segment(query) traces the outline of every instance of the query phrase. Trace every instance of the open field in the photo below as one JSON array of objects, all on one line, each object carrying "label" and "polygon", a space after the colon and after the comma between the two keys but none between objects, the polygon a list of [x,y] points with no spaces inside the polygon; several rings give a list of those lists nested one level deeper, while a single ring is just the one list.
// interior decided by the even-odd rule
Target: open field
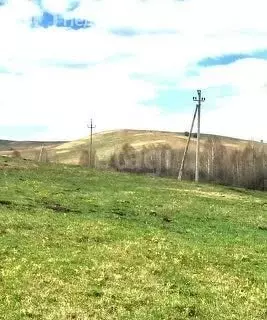
[{"label": "open field", "polygon": [[92,171],[73,166],[36,164],[28,161],[0,158],[1,175],[0,212],[0,319],[153,319],[243,319],[267,319],[267,193],[200,184],[180,183],[174,180],[116,173]]},{"label": "open field", "polygon": [[30,149],[35,149],[40,148],[41,145],[44,145],[48,147],[56,147],[59,145],[63,144],[65,142],[57,141],[52,142],[33,141],[18,141],[4,140],[0,140],[0,150],[1,152],[5,151],[9,151],[12,149],[21,150]]},{"label": "open field", "polygon": [[[167,132],[159,131],[137,130],[118,130],[114,131],[107,131],[94,134],[94,148],[97,152],[97,156],[100,161],[108,161],[109,157],[126,143],[131,144],[136,150],[140,149],[144,146],[155,146],[168,144],[172,148],[178,150],[184,149],[187,139],[184,133]],[[84,137],[86,138],[68,142],[47,142],[45,143],[48,153],[48,157],[52,162],[56,162],[74,164],[78,164],[81,154],[83,150],[88,150],[89,146],[89,137]],[[40,149],[43,142],[14,142],[2,141],[2,144],[0,141],[0,154],[11,154],[10,147],[20,151],[23,157],[31,159],[35,159],[40,152]],[[242,149],[249,141],[226,137],[219,137],[223,145],[231,149]],[[202,149],[205,142],[211,135],[202,134],[201,147]],[[191,147],[194,151],[196,139],[193,138]],[[267,144],[265,144],[266,149],[267,151]]]}]

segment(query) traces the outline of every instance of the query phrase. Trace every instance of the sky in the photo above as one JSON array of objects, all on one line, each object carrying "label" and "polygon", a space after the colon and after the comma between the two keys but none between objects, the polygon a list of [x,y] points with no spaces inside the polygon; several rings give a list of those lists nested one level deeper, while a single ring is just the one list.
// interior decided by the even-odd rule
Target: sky
[{"label": "sky", "polygon": [[201,132],[217,134],[241,138],[267,141],[267,45],[266,0],[183,0],[30,0],[0,0],[0,139],[29,140],[72,140],[88,135],[87,125],[92,117],[97,131],[120,129],[151,129],[181,132],[189,130],[195,106],[192,97],[197,95],[196,90],[201,89],[206,100],[202,107]]}]

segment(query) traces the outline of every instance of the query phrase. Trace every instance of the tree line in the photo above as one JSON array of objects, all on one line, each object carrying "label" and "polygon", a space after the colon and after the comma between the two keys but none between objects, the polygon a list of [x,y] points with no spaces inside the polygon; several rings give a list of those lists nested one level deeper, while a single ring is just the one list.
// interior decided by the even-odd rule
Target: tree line
[{"label": "tree line", "polygon": [[[226,146],[218,136],[209,136],[201,146],[200,155],[200,180],[204,182],[212,182],[225,185],[243,187],[251,189],[263,190],[267,190],[267,154],[264,149],[264,144],[249,142],[244,146],[239,148]],[[108,160],[99,160],[97,156],[96,150],[92,150],[91,157],[91,165],[88,148],[79,150],[80,158],[79,156],[78,164],[84,167],[96,167],[105,169],[110,168],[119,171],[154,174],[152,175],[164,176],[177,178],[184,150],[172,148],[169,144],[152,144],[145,145],[141,148],[135,149],[130,143],[125,143],[117,151],[112,154]],[[61,156],[57,155],[55,151],[44,148],[41,153],[40,150],[22,152],[24,158],[30,159],[41,162],[61,162]],[[194,180],[195,176],[195,148],[190,148],[185,163],[183,178],[185,180]],[[21,153],[17,150],[11,149],[11,157],[22,157]]]},{"label": "tree line", "polygon": [[[220,138],[216,137],[209,137],[202,146],[200,153],[200,177],[201,181],[215,182],[219,184],[244,187],[252,189],[265,190],[266,165],[267,160],[263,144],[256,143],[252,142],[248,143],[243,148],[227,147],[223,144]],[[182,160],[183,150],[174,149],[168,144],[164,144],[156,145],[152,144],[144,146],[140,149],[136,149],[131,145],[126,143],[116,152],[111,155],[109,162],[109,167],[121,171],[141,173],[150,173],[161,176],[166,176],[177,177],[180,164]],[[193,180],[195,173],[195,150],[189,150],[185,165],[183,178],[186,180]]]}]

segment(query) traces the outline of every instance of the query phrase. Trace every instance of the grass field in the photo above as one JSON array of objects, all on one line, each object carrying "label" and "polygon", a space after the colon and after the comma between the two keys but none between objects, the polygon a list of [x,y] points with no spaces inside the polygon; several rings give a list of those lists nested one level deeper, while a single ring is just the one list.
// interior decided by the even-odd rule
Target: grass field
[{"label": "grass field", "polygon": [[267,193],[189,183],[179,183],[174,180],[109,172],[90,171],[79,167],[59,165],[36,165],[30,162],[5,158],[0,158],[1,175],[0,212],[0,319],[98,319],[163,319],[233,319],[267,319]]}]

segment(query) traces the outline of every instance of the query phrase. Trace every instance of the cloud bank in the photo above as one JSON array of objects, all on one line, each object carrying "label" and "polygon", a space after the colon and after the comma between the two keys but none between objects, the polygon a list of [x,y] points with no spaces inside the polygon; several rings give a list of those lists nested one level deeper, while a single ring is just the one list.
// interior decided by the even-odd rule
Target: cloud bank
[{"label": "cloud bank", "polygon": [[[0,125],[11,128],[27,126],[35,128],[32,133],[14,130],[3,134],[2,138],[23,139],[75,139],[87,134],[87,122],[93,116],[99,131],[121,128],[137,128],[182,131],[188,130],[194,106],[192,97],[197,89],[202,89],[207,100],[203,107],[202,131],[250,139],[267,140],[267,130],[264,121],[267,117],[267,26],[265,16],[265,2],[261,0],[248,1],[212,0],[159,1],[155,0],[139,1],[106,0],[98,1],[89,0],[73,1],[10,0],[0,5],[0,33],[1,43],[0,58],[1,114]],[[36,126],[47,129],[41,133],[36,133]]]}]

